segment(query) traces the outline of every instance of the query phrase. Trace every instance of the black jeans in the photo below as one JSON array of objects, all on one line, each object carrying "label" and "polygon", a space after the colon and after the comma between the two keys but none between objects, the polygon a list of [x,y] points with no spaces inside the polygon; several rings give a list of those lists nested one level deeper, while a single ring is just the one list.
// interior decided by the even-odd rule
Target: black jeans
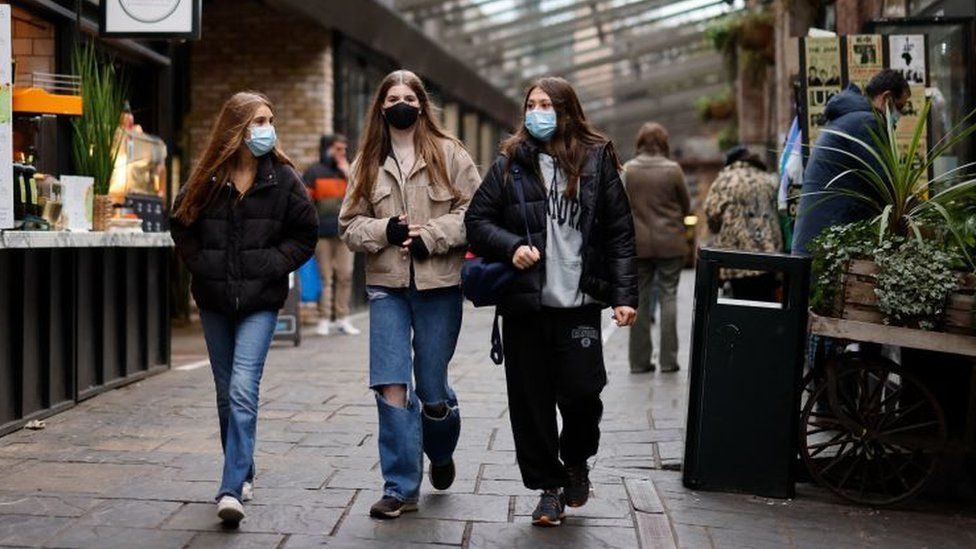
[{"label": "black jeans", "polygon": [[[525,487],[532,489],[547,489],[565,486],[568,482],[565,466],[582,464],[597,452],[600,437],[599,424],[603,409],[600,393],[606,382],[606,372],[603,360],[601,332],[601,309],[595,305],[571,309],[544,308],[540,311],[518,315],[506,315],[503,319],[503,339],[510,419],[512,424],[517,459]],[[562,433],[558,431],[556,412],[557,406],[563,421]]]}]

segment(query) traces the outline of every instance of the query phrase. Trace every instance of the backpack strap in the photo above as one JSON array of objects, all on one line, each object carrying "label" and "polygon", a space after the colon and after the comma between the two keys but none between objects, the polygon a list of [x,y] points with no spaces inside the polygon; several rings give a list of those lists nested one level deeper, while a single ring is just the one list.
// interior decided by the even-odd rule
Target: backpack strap
[{"label": "backpack strap", "polygon": [[501,365],[504,361],[504,351],[499,324],[500,315],[496,306],[493,322],[491,337],[491,347],[490,356],[493,362],[497,365]]}]

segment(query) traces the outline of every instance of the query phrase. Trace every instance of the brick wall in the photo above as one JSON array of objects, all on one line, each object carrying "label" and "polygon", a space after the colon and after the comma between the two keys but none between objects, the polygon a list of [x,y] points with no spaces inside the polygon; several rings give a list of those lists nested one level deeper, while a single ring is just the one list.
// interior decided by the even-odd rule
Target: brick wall
[{"label": "brick wall", "polygon": [[34,72],[44,72],[53,73],[55,69],[55,27],[50,23],[34,16],[30,13],[17,7],[12,7],[12,50],[13,56],[16,61],[17,81],[22,83],[24,77]]},{"label": "brick wall", "polygon": [[255,90],[266,94],[275,106],[276,130],[282,147],[296,163],[300,170],[317,160],[319,137],[333,129],[333,77],[330,33],[316,25],[305,22],[285,11],[250,1],[217,0],[205,4],[202,16],[202,40],[193,44],[191,56],[191,109],[187,119],[190,161],[195,162],[206,142],[211,126],[222,103],[235,92],[242,90]]}]

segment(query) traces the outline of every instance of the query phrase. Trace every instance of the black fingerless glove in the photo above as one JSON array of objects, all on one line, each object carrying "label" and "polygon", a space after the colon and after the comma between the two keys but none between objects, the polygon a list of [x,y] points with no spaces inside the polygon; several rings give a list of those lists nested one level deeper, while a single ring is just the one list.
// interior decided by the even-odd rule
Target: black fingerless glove
[{"label": "black fingerless glove", "polygon": [[414,258],[421,259],[426,259],[430,254],[429,250],[421,237],[417,236],[418,237],[413,238],[410,246],[410,250],[411,254]]},{"label": "black fingerless glove", "polygon": [[409,229],[407,225],[400,222],[399,217],[391,217],[386,228],[386,236],[390,245],[400,246],[406,241],[409,236]]}]

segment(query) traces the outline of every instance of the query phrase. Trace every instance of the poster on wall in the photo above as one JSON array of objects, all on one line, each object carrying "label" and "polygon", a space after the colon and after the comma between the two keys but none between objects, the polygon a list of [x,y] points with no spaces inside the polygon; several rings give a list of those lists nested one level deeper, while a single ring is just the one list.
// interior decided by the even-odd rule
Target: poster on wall
[{"label": "poster on wall", "polygon": [[883,69],[884,65],[883,58],[882,35],[850,35],[846,37],[847,51],[847,77],[848,83],[854,84],[863,91],[871,78]]},{"label": "poster on wall", "polygon": [[[841,64],[840,43],[838,37],[818,37],[804,39],[804,49],[803,66],[805,77],[804,87],[807,101],[807,117],[806,124],[807,138],[806,142],[811,144],[815,143],[818,133],[824,124],[823,115],[826,105],[830,98],[841,90],[841,83],[839,69]],[[832,75],[831,71],[836,69],[836,74]]]},{"label": "poster on wall", "polygon": [[918,85],[923,86],[927,85],[927,72],[925,51],[925,35],[889,35],[889,68],[897,70],[903,74],[910,85]]},{"label": "poster on wall", "polygon": [[11,40],[11,8],[9,4],[0,4],[0,229],[8,229],[14,227],[14,207],[12,129],[12,72],[11,61],[12,57]]},{"label": "poster on wall", "polygon": [[201,0],[101,0],[100,5],[100,35],[106,37],[125,38],[182,39],[200,39]]}]

